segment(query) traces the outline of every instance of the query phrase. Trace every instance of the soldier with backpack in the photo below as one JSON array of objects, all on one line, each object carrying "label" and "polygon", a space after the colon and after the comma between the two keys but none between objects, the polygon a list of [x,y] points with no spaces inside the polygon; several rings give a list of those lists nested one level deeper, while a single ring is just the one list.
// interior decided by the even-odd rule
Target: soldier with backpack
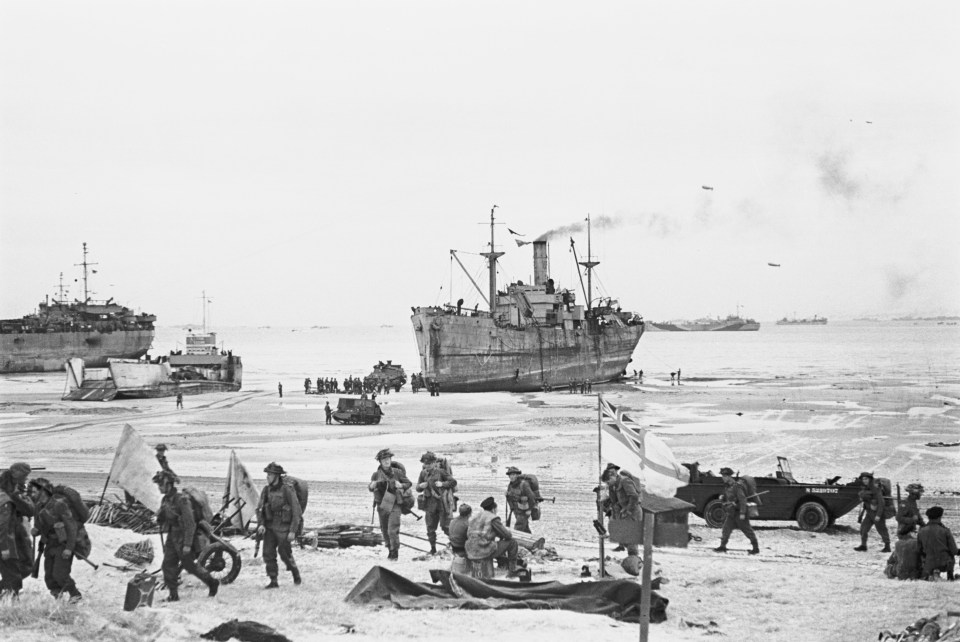
[{"label": "soldier with backpack", "polygon": [[[609,497],[609,507],[611,519],[641,521],[640,497],[640,484],[636,478],[625,471],[621,472],[620,466],[610,463],[605,470],[601,479],[608,487]],[[638,556],[639,548],[637,544],[630,544],[625,547],[629,556]]]},{"label": "soldier with backpack", "polygon": [[[887,502],[884,495],[888,495],[880,481],[876,479],[872,473],[866,471],[861,473],[859,480],[862,488],[859,493],[859,497],[863,503],[861,512],[860,529],[861,544],[853,549],[862,553],[867,550],[867,541],[870,530],[875,527],[885,545],[881,552],[890,552],[890,537],[886,526],[887,512]],[[892,509],[892,497],[890,504]]]},{"label": "soldier with backpack", "polygon": [[0,597],[10,591],[15,599],[19,597],[23,578],[30,574],[33,563],[33,550],[29,535],[24,524],[24,518],[34,517],[35,507],[26,490],[26,481],[32,469],[29,465],[23,462],[16,462],[7,470],[0,472]]},{"label": "soldier with backpack", "polygon": [[301,585],[301,576],[292,554],[291,544],[299,531],[302,521],[302,511],[300,502],[292,485],[284,482],[283,477],[287,472],[278,464],[272,461],[264,470],[267,475],[267,484],[262,491],[257,511],[259,527],[256,533],[263,537],[263,557],[270,582],[265,588],[270,589],[279,588],[277,556],[279,551],[280,558],[291,573],[295,585]]},{"label": "soldier with backpack", "polygon": [[78,494],[75,500],[68,496],[66,487],[55,487],[45,478],[36,478],[30,482],[30,492],[36,507],[33,535],[39,535],[44,546],[44,579],[46,586],[52,595],[57,598],[65,592],[70,596],[69,601],[74,604],[82,597],[71,575],[73,559],[75,555],[84,559],[89,555],[91,548],[90,540],[83,524],[89,515],[88,511],[78,512],[73,505],[80,499]]},{"label": "soldier with backpack", "polygon": [[425,515],[428,538],[430,545],[430,554],[437,554],[436,543],[438,525],[448,536],[453,507],[453,502],[450,496],[457,486],[457,481],[449,472],[440,468],[440,461],[433,452],[427,451],[421,458],[423,468],[418,479],[417,488],[422,494],[422,509]]},{"label": "soldier with backpack", "polygon": [[726,515],[722,528],[720,547],[714,548],[714,552],[727,552],[726,545],[734,528],[739,528],[752,544],[752,549],[747,553],[753,555],[759,553],[758,541],[749,521],[748,510],[748,499],[744,483],[734,477],[734,471],[728,467],[723,467],[720,472],[724,485],[724,497],[723,502]]},{"label": "soldier with backpack", "polygon": [[161,536],[166,533],[164,542],[162,567],[163,577],[168,590],[168,602],[179,601],[178,586],[181,567],[198,578],[208,586],[210,598],[218,593],[219,581],[203,568],[196,565],[196,558],[200,551],[196,544],[196,525],[193,508],[190,498],[177,490],[178,477],[171,472],[160,470],[154,475],[153,480],[157,485],[162,495],[161,506],[157,513],[157,521],[161,531]]},{"label": "soldier with backpack", "polygon": [[515,519],[513,528],[519,532],[531,533],[529,522],[534,510],[539,508],[536,494],[520,469],[512,466],[507,469],[506,473],[510,480],[506,489],[506,501]]},{"label": "soldier with backpack", "polygon": [[377,453],[376,458],[379,464],[377,470],[372,474],[368,489],[375,494],[373,502],[379,516],[381,529],[385,546],[389,549],[388,560],[398,560],[399,548],[399,531],[402,512],[403,494],[412,486],[412,482],[407,478],[404,467],[399,463],[393,462],[393,453],[388,449],[382,449]]}]

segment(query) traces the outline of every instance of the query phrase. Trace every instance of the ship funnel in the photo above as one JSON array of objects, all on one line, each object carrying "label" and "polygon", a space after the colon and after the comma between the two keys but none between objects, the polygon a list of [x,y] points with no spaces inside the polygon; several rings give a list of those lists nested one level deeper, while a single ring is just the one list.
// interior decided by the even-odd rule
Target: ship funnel
[{"label": "ship funnel", "polygon": [[549,260],[547,242],[538,240],[533,242],[533,251],[534,285],[539,286],[545,286],[550,277],[549,272]]}]

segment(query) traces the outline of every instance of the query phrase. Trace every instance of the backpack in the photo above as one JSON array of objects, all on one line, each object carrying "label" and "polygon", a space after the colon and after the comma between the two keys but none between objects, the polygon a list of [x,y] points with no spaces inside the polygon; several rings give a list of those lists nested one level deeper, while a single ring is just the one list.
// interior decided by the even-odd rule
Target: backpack
[{"label": "backpack", "polygon": [[203,520],[208,524],[212,523],[213,513],[209,501],[205,492],[195,487],[189,486],[185,486],[182,490],[185,495],[189,498],[195,522],[198,524]]},{"label": "backpack", "polygon": [[896,510],[894,506],[892,495],[892,484],[890,479],[878,477],[875,481],[880,486],[883,496],[883,502],[884,506],[883,511],[883,518],[888,519],[894,517],[896,514]]},{"label": "backpack", "polygon": [[79,494],[76,490],[67,486],[61,485],[53,488],[53,494],[57,495],[61,495],[67,499],[68,504],[75,519],[81,523],[86,523],[89,517],[89,510]]},{"label": "backpack", "polygon": [[758,495],[757,484],[755,478],[749,475],[740,475],[738,480],[741,484],[744,490],[746,497],[748,503],[753,503],[759,505],[763,503]]},{"label": "backpack", "polygon": [[291,487],[295,494],[301,509],[301,515],[305,512],[308,502],[309,489],[307,482],[298,478],[286,475],[283,483]]},{"label": "backpack", "polygon": [[541,514],[540,504],[543,500],[543,499],[539,491],[539,482],[536,476],[531,474],[524,474],[519,477],[528,484],[536,500],[533,506],[531,506],[531,520],[536,521],[540,520]]}]

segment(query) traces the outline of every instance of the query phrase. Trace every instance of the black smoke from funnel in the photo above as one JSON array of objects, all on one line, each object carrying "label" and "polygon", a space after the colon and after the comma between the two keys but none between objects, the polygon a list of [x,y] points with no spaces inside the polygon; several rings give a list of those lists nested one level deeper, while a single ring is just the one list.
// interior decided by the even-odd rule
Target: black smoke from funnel
[{"label": "black smoke from funnel", "polygon": [[[593,230],[610,230],[630,225],[645,225],[647,229],[659,236],[664,237],[673,233],[676,227],[675,223],[668,218],[659,214],[646,214],[637,216],[625,216],[617,215],[613,216],[601,215],[591,219],[591,225]],[[586,220],[554,228],[540,235],[536,240],[542,242],[549,241],[553,239],[568,236],[586,231]]]}]

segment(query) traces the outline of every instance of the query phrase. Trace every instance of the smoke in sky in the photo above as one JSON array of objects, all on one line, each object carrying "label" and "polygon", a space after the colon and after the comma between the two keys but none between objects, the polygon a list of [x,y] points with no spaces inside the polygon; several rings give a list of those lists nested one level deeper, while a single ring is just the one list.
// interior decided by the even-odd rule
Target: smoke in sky
[{"label": "smoke in sky", "polygon": [[899,301],[916,288],[919,281],[919,273],[911,272],[892,266],[888,266],[885,276],[886,293],[894,303]]},{"label": "smoke in sky", "polygon": [[[668,217],[655,213],[638,215],[616,215],[612,216],[602,215],[595,217],[591,217],[591,226],[593,230],[612,230],[627,226],[643,226],[649,231],[662,237],[672,234],[676,229],[676,223]],[[557,238],[586,232],[586,219],[580,222],[559,226],[541,234],[536,241],[549,241]]]},{"label": "smoke in sky", "polygon": [[847,199],[857,198],[861,192],[861,183],[851,176],[847,155],[842,152],[825,152],[817,160],[817,165],[820,171],[819,177],[821,185],[827,193]]}]

